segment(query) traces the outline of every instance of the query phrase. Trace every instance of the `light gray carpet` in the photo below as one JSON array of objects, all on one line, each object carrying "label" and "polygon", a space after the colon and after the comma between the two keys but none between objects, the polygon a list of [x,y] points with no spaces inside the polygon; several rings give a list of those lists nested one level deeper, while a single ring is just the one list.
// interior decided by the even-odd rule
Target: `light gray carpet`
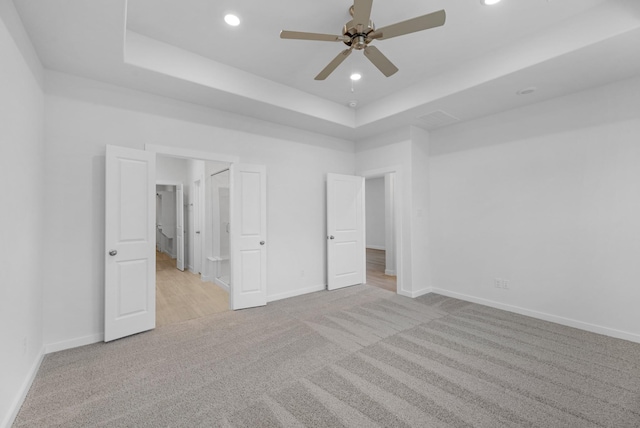
[{"label": "light gray carpet", "polygon": [[102,343],[48,355],[16,420],[15,426],[62,426],[159,427],[163,426],[280,427],[580,427],[640,427],[640,345],[432,294],[413,301],[374,287],[359,286],[337,291],[316,293],[269,304],[262,308],[220,314],[165,327],[107,344]]}]

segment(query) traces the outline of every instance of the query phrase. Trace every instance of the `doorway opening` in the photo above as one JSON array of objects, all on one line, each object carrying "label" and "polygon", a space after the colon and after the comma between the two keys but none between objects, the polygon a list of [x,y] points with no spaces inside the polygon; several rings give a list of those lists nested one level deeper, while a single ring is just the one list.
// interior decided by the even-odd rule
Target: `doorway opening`
[{"label": "doorway opening", "polygon": [[[229,205],[220,208],[220,201],[213,198],[214,181],[210,174],[229,167],[229,163],[158,155],[156,159],[156,326],[172,324],[229,310],[229,286],[223,287],[216,281],[218,266],[216,266],[214,248],[220,248],[219,235],[213,219],[229,218]],[[228,249],[228,235],[226,245]]]},{"label": "doorway opening", "polygon": [[394,197],[395,193],[395,172],[390,172],[381,175],[366,177],[365,184],[366,239],[366,260],[367,284],[374,286],[396,293],[398,289],[397,284],[396,253],[396,241],[395,236],[396,232],[395,205]]},{"label": "doorway opening", "polygon": [[210,174],[211,227],[212,253],[210,260],[213,264],[213,281],[222,288],[228,291],[230,282],[230,172],[229,167]]}]

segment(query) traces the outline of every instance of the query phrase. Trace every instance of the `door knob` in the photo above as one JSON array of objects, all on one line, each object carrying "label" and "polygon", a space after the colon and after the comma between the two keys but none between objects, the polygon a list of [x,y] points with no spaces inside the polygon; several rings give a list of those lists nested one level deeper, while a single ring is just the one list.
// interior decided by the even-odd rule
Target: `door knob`
[{"label": "door knob", "polygon": [[260,241],[260,245],[265,245],[265,241]]},{"label": "door knob", "polygon": [[330,238],[329,239],[333,240],[334,239],[335,239],[333,235],[332,235],[328,237]]},{"label": "door knob", "polygon": [[116,256],[117,254],[117,250],[110,250],[109,253],[110,256]]},{"label": "door knob", "polygon": [[200,231],[197,231],[194,233],[199,234],[200,234]]}]

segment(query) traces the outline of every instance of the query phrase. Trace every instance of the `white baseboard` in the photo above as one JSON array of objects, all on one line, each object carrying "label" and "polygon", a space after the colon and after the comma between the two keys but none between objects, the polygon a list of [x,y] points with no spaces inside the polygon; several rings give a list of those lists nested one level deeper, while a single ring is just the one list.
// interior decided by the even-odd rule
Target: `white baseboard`
[{"label": "white baseboard", "polygon": [[172,257],[172,255],[169,250],[165,249],[166,248],[162,248],[161,247],[160,252],[170,256],[170,257],[174,258],[176,257]]},{"label": "white baseboard", "polygon": [[425,295],[432,292],[432,288],[428,287],[430,288],[425,288],[420,290],[414,291],[409,291],[401,289],[397,289],[397,294],[404,296],[404,297],[415,298]]},{"label": "white baseboard", "polygon": [[550,314],[490,300],[437,288],[433,288],[431,292],[446,296],[503,310],[558,324],[583,330],[612,337],[640,343],[640,335],[628,332],[597,325],[581,321]]},{"label": "white baseboard", "polygon": [[74,348],[91,344],[104,341],[104,334],[102,333],[92,335],[55,343],[50,344],[46,344],[44,348],[45,354],[49,354],[55,352],[61,351]]},{"label": "white baseboard", "polygon": [[0,421],[0,427],[5,428],[11,427],[15,420],[35,378],[43,360],[45,354],[43,346],[36,358],[24,381],[10,407],[8,413],[2,421]]},{"label": "white baseboard", "polygon": [[223,282],[218,280],[219,279],[214,279],[214,284],[215,284],[224,290],[228,293],[230,290],[229,291],[229,286]]},{"label": "white baseboard", "polygon": [[204,282],[215,282],[213,276],[209,276],[201,275],[201,281]]},{"label": "white baseboard", "polygon": [[281,293],[275,295],[267,296],[267,302],[271,302],[297,296],[314,292],[326,290],[326,284],[308,287],[303,289],[295,290],[289,292]]},{"label": "white baseboard", "polygon": [[366,248],[369,249],[379,250],[386,251],[386,247],[385,246],[371,245],[366,245]]},{"label": "white baseboard", "polygon": [[390,276],[396,276],[397,274],[395,270],[389,270],[385,269],[385,275]]}]

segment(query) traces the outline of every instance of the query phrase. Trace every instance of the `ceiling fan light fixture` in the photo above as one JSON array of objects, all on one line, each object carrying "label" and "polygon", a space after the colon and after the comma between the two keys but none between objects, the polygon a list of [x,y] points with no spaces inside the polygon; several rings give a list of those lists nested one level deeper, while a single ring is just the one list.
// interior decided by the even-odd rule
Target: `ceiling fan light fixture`
[{"label": "ceiling fan light fixture", "polygon": [[353,81],[359,81],[362,77],[362,75],[358,73],[353,73],[352,75],[351,73],[350,79]]},{"label": "ceiling fan light fixture", "polygon": [[227,24],[234,27],[239,25],[240,24],[240,20],[239,17],[233,14],[229,14],[225,15],[224,19]]},{"label": "ceiling fan light fixture", "polygon": [[494,5],[500,2],[502,0],[480,0],[481,4],[486,5]]}]

